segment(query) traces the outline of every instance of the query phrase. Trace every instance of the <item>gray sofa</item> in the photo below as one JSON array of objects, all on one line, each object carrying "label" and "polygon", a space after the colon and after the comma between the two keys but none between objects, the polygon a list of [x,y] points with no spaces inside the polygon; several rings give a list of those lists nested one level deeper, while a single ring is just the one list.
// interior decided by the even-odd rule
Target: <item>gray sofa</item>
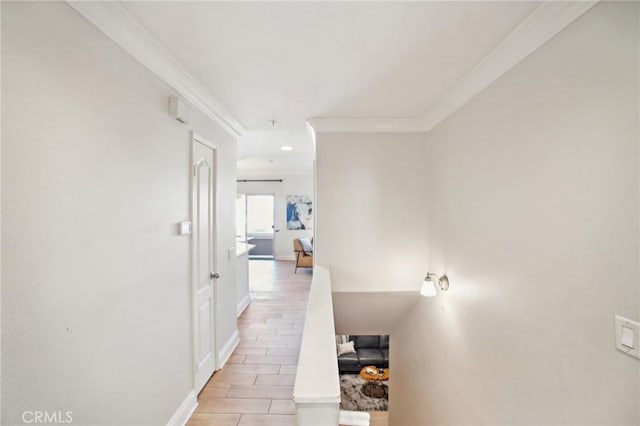
[{"label": "gray sofa", "polygon": [[355,353],[351,353],[343,354],[338,357],[338,365],[340,374],[351,373],[359,373],[363,367],[373,365],[379,368],[387,368],[389,365],[389,335],[381,335],[379,336],[349,336],[349,341],[354,341]]}]

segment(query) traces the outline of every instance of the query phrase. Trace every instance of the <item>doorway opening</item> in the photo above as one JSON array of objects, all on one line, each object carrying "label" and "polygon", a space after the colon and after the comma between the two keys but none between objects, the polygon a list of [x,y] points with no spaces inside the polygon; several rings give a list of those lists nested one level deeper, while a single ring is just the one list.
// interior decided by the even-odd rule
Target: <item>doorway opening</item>
[{"label": "doorway opening", "polygon": [[237,226],[236,236],[239,241],[244,241],[255,246],[251,251],[249,255],[249,259],[266,259],[273,260],[275,257],[275,235],[276,233],[274,224],[275,206],[275,198],[274,194],[239,194],[237,198],[237,216],[236,220]]}]

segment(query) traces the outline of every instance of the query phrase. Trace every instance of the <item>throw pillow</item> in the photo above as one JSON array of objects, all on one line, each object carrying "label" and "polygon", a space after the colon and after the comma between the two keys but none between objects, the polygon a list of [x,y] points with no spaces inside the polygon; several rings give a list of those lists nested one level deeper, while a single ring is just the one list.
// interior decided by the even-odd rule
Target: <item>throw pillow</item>
[{"label": "throw pillow", "polygon": [[313,252],[313,247],[308,237],[303,237],[299,239],[303,249],[306,254],[312,254]]},{"label": "throw pillow", "polygon": [[355,353],[356,351],[354,347],[354,342],[352,341],[347,342],[349,343],[343,343],[337,344],[337,355],[340,356],[344,354],[351,353]]},{"label": "throw pillow", "polygon": [[336,344],[343,343],[348,343],[349,341],[349,336],[347,335],[336,335]]}]

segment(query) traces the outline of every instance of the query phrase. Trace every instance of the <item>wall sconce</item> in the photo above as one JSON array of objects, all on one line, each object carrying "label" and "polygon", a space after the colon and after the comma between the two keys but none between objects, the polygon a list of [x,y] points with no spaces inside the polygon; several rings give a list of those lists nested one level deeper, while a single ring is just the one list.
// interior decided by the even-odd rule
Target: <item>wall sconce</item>
[{"label": "wall sconce", "polygon": [[428,297],[432,297],[437,295],[438,291],[435,284],[433,280],[434,278],[437,280],[440,291],[447,291],[449,287],[449,281],[446,275],[439,276],[433,273],[428,272],[426,277],[425,277],[420,291],[421,295]]}]

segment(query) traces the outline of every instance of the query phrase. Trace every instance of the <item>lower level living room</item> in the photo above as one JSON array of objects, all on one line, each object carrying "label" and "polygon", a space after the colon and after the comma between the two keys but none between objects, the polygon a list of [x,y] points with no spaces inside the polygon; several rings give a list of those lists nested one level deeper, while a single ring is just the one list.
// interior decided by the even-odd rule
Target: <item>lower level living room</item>
[{"label": "lower level living room", "polygon": [[369,421],[381,421],[387,418],[388,412],[390,367],[389,362],[389,335],[336,335],[336,347],[338,358],[338,369],[340,377],[340,408],[343,414],[350,417],[349,424],[370,424]]}]

